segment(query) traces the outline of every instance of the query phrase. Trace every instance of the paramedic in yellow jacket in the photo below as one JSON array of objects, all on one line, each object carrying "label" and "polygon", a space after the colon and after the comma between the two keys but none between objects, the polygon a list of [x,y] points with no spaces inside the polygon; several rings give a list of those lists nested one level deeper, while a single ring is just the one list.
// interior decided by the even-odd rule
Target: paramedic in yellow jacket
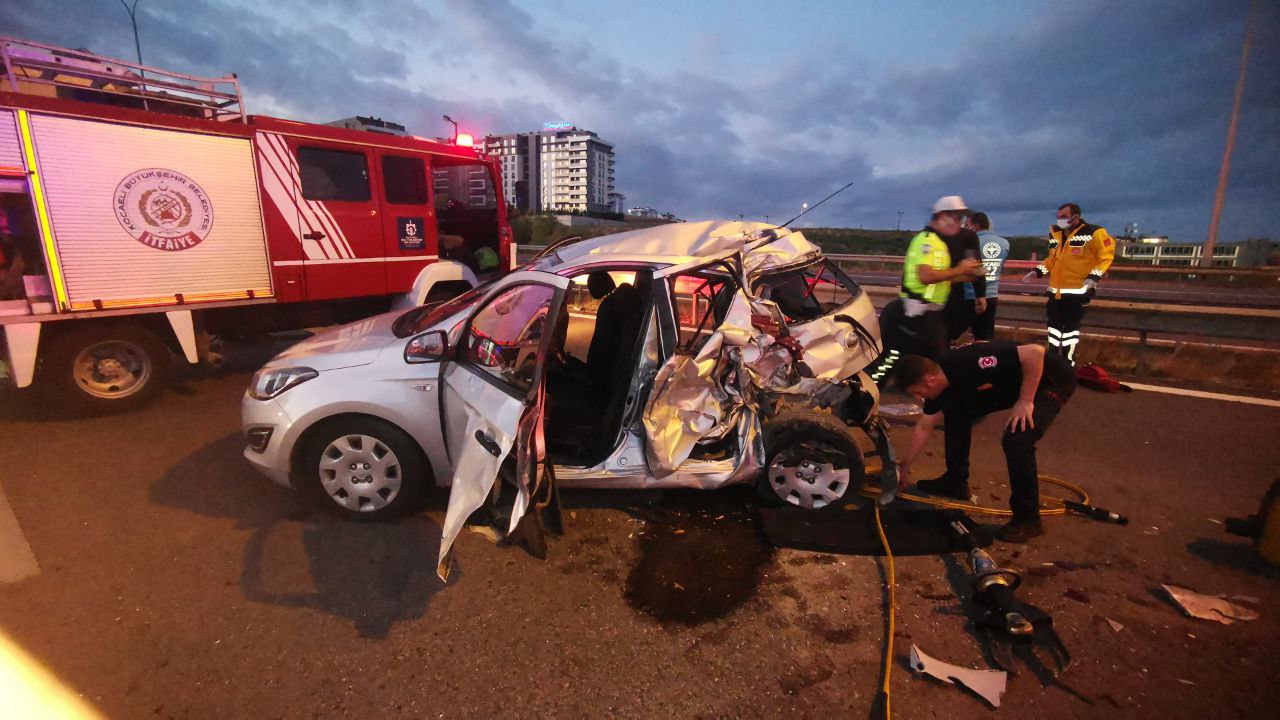
[{"label": "paramedic in yellow jacket", "polygon": [[1115,242],[1103,227],[1083,222],[1080,207],[1074,203],[1067,203],[1058,208],[1056,224],[1050,230],[1048,255],[1044,262],[1026,275],[1026,280],[1048,275],[1047,340],[1050,349],[1063,355],[1074,364],[1074,354],[1079,341],[1081,320],[1086,306],[1094,296],[1097,283],[1108,270],[1114,258]]}]

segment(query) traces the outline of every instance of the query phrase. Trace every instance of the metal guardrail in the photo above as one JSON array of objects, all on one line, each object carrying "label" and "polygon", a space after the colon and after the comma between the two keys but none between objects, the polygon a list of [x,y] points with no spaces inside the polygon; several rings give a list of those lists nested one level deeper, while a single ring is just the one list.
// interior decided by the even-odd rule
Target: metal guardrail
[{"label": "metal guardrail", "polygon": [[[1219,267],[1135,265],[1123,263],[1113,263],[1108,273],[1125,274],[1129,273],[1177,276],[1269,276],[1280,282],[1280,268],[1272,267]],[[867,254],[826,254],[828,258],[840,263],[865,264],[901,265],[904,259],[902,256]],[[1004,264],[1008,268],[1030,270],[1038,266],[1041,261],[1025,260],[1009,260]]]},{"label": "metal guardrail", "polygon": [[[1210,338],[1267,342],[1280,342],[1280,310],[1260,308],[1245,308],[1163,304],[1096,299],[1089,304],[1085,322],[1087,328],[1125,331],[1138,333],[1140,343],[1145,343],[1150,334],[1185,335]],[[1047,297],[1040,295],[1015,295],[1001,294],[998,309],[999,319],[1021,322],[1045,323]],[[896,288],[881,286],[864,287],[870,296],[886,301],[899,295]]]}]

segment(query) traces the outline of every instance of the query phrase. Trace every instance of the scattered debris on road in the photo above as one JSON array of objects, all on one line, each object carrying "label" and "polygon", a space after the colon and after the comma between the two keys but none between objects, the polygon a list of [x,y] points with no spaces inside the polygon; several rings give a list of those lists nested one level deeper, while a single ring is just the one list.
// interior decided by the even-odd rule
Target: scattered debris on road
[{"label": "scattered debris on road", "polygon": [[912,669],[941,681],[967,688],[979,696],[994,708],[999,708],[1007,685],[1007,673],[1003,671],[972,669],[954,665],[929,657],[912,644],[909,661]]},{"label": "scattered debris on road", "polygon": [[1231,602],[1221,597],[1207,595],[1175,585],[1162,584],[1161,586],[1178,606],[1190,617],[1215,621],[1224,624],[1232,624],[1236,621],[1250,621],[1258,618],[1259,614],[1253,610]]}]

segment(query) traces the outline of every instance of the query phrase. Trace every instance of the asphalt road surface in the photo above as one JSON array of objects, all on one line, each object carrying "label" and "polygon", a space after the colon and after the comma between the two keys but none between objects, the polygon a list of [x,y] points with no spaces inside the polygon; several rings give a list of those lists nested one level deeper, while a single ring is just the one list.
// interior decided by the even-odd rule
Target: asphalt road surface
[{"label": "asphalt road surface", "polygon": [[[865,716],[878,685],[884,634],[882,567],[874,557],[778,548],[766,542],[750,492],[565,493],[566,535],[551,540],[546,561],[465,532],[458,544],[459,570],[446,588],[433,575],[444,496],[422,514],[389,524],[342,522],[308,507],[249,468],[240,455],[238,404],[250,372],[267,353],[236,351],[222,373],[192,375],[147,410],[120,417],[80,419],[0,393],[0,511],[8,506],[38,565],[38,574],[0,585],[0,632],[108,717],[694,717]],[[1225,534],[1221,519],[1252,512],[1280,466],[1280,409],[1148,393],[1102,395],[1081,389],[1042,444],[1040,470],[1085,485],[1098,503],[1133,517],[1127,528],[1075,518],[1049,520],[1049,534],[1024,547],[994,544],[993,557],[1026,573],[1020,597],[1051,613],[1076,663],[1047,688],[1025,669],[1010,679],[1002,714],[1018,717],[1098,717],[1225,718],[1270,716],[1280,701],[1273,663],[1280,634],[1280,574],[1256,558],[1248,541]],[[958,554],[898,558],[898,607],[892,702],[897,717],[973,717],[989,712],[975,695],[909,672],[905,659],[912,643],[935,658],[970,667],[988,667],[961,602],[969,593]],[[1203,592],[1247,596],[1261,619],[1226,626],[1184,617],[1158,590],[1171,581]],[[974,471],[980,500],[1000,506],[1007,493],[994,418],[975,436]],[[836,510],[831,538],[866,536],[864,514]],[[941,433],[918,470],[928,476],[941,471]]]}]

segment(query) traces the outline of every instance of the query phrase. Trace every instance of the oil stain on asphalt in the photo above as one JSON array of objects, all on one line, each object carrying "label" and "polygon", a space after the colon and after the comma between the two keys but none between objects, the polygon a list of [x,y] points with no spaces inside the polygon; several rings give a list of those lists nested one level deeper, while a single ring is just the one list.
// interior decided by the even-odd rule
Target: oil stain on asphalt
[{"label": "oil stain on asphalt", "polygon": [[771,560],[774,550],[761,534],[749,493],[726,491],[668,491],[660,502],[637,513],[646,519],[645,529],[638,535],[639,558],[628,577],[625,598],[632,607],[665,624],[692,626],[725,617],[752,598],[761,582],[763,569]]}]

